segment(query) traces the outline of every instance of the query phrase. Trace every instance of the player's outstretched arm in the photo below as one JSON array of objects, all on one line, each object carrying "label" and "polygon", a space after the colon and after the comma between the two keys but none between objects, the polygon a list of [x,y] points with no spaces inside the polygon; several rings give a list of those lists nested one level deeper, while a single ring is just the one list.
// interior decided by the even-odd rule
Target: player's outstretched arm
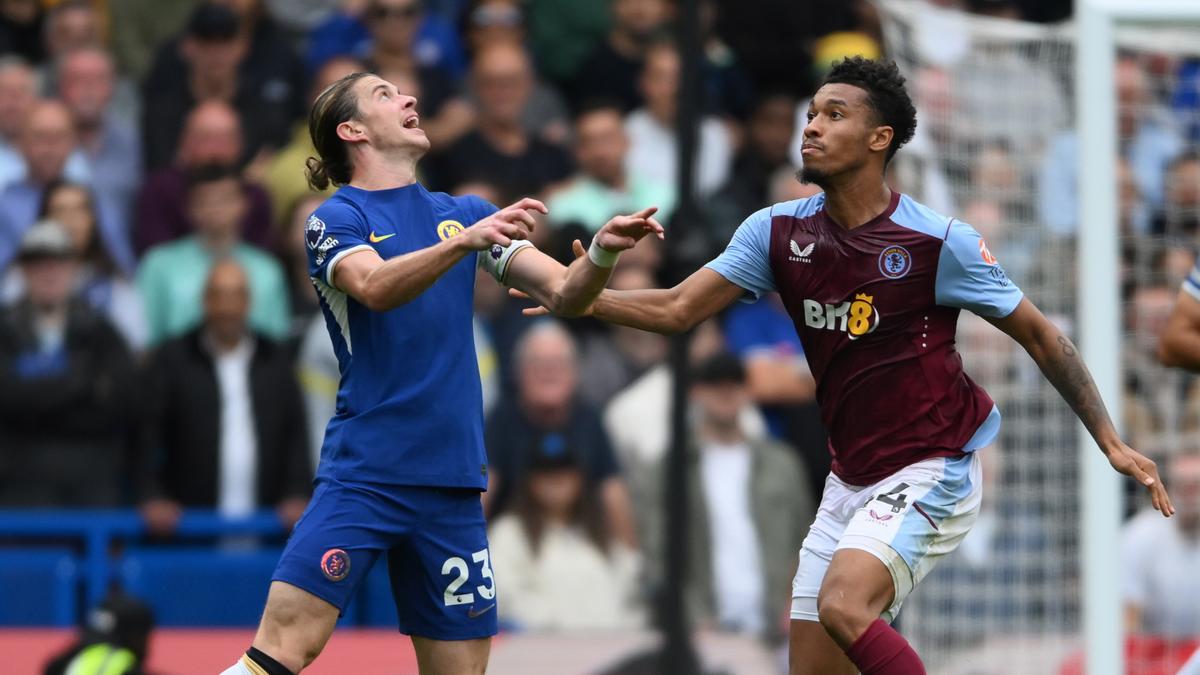
[{"label": "player's outstretched arm", "polygon": [[531,211],[546,212],[546,207],[538,200],[524,199],[489,216],[467,228],[458,236],[449,238],[435,245],[384,261],[374,250],[364,249],[347,255],[333,270],[333,284],[373,311],[387,311],[408,303],[430,287],[439,277],[469,254],[496,245],[507,247],[515,240],[527,239],[535,221]]},{"label": "player's outstretched arm", "polygon": [[1016,309],[1004,318],[989,318],[988,320],[1021,344],[1034,360],[1048,380],[1072,408],[1099,446],[1112,466],[1121,473],[1133,477],[1149,490],[1154,508],[1168,516],[1174,513],[1174,508],[1158,474],[1155,463],[1126,445],[1119,437],[1091,375],[1073,343],[1026,298],[1021,300]]},{"label": "player's outstretched arm", "polygon": [[[683,332],[706,320],[745,294],[745,290],[708,268],[702,268],[671,289],[653,289],[618,291],[607,289],[582,313],[613,323],[664,334]],[[550,310],[544,305],[525,309],[524,314],[534,316],[551,314]],[[573,247],[577,260],[586,256],[585,250],[579,240],[574,240]],[[515,289],[509,293],[518,299],[530,296]]]},{"label": "player's outstretched arm", "polygon": [[1195,372],[1200,370],[1200,302],[1186,290],[1181,290],[1160,340],[1158,356],[1164,365],[1182,368]]},{"label": "player's outstretched arm", "polygon": [[658,207],[649,207],[629,215],[618,215],[607,222],[593,237],[594,250],[580,256],[569,266],[565,268],[547,255],[529,248],[513,258],[508,268],[506,282],[537,301],[551,313],[561,316],[578,316],[584,314],[606,285],[619,253],[632,248],[645,236],[652,233],[662,239],[664,230],[662,226],[653,216]]}]

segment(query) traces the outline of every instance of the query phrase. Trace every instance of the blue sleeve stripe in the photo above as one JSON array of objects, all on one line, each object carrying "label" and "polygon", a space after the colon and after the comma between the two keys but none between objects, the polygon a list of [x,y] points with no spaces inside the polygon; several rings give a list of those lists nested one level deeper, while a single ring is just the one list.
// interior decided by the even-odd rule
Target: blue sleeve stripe
[{"label": "blue sleeve stripe", "polygon": [[1195,273],[1193,273],[1182,283],[1182,289],[1198,300],[1200,300],[1200,280],[1197,279]]}]

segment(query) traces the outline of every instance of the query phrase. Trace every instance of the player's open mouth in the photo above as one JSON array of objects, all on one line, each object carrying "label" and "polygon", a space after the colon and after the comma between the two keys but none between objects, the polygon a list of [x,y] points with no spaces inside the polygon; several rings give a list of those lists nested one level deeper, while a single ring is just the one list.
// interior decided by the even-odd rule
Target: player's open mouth
[{"label": "player's open mouth", "polygon": [[404,128],[409,129],[413,129],[418,128],[419,122],[419,117],[416,115],[412,115],[404,120],[403,124]]}]

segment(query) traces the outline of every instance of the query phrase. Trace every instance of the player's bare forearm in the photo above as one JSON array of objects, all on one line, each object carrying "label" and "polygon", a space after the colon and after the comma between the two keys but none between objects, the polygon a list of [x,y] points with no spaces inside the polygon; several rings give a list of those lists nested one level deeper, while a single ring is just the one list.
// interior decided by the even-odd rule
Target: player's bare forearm
[{"label": "player's bare forearm", "polygon": [[711,317],[743,295],[745,291],[712,270],[702,268],[671,289],[652,289],[619,291],[605,290],[592,306],[593,315],[602,320],[656,333],[671,334],[686,331]]},{"label": "player's bare forearm", "polygon": [[[550,304],[545,305],[554,313],[561,316],[573,317],[583,315],[604,289],[612,272],[612,268],[598,267],[586,255],[576,259],[567,267],[561,283],[547,300]],[[542,300],[536,295],[532,295],[536,299]]]},{"label": "player's bare forearm", "polygon": [[373,251],[364,251],[349,255],[336,266],[334,274],[336,285],[373,311],[382,312],[402,306],[420,295],[452,267],[473,251],[454,237],[433,246],[415,251],[384,261]]},{"label": "player's bare forearm", "polygon": [[1075,413],[1106,455],[1110,452],[1114,445],[1120,441],[1108,412],[1093,379],[1076,346],[1055,327],[1047,322],[1050,326],[1035,344],[1026,348],[1045,376]]},{"label": "player's bare forearm", "polygon": [[1074,344],[1026,298],[1007,318],[989,320],[1017,341],[1030,355],[1046,377],[1076,414],[1107,455],[1113,444],[1120,442],[1106,408],[1092,377]]}]

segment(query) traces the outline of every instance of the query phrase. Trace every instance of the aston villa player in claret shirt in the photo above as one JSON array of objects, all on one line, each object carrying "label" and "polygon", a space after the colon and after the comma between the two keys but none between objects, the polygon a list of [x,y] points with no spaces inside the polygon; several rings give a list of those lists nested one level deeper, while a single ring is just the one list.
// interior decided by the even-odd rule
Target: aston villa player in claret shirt
[{"label": "aston villa player in claret shirt", "polygon": [[904,599],[940,559],[955,549],[975,522],[982,501],[979,452],[997,436],[1002,416],[988,394],[967,376],[954,345],[958,314],[965,309],[985,318],[1023,346],[1091,433],[1113,468],[1145,485],[1156,508],[1168,517],[1174,510],[1152,462],[1121,442],[1077,348],[1023,295],[970,224],[939,214],[885,184],[886,164],[916,131],[916,113],[896,64],[853,58],[836,65],[812,100],[804,133],[802,180],[824,189],[814,197],[772,205],[747,217],[721,255],[672,289],[602,292],[589,312],[606,321],[664,333],[687,330],[740,299],[751,301],[778,291],[798,333],[814,377],[833,462],[819,510],[803,544],[793,585],[790,645],[790,675],[909,675],[926,672],[916,652],[890,625]]}]

